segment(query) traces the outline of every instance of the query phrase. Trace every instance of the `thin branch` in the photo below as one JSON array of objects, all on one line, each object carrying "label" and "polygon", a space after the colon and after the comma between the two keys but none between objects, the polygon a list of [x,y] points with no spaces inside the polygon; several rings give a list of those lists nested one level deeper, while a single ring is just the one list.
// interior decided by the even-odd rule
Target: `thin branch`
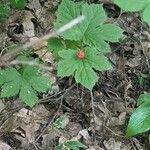
[{"label": "thin branch", "polygon": [[50,67],[37,63],[33,61],[23,61],[16,60],[12,61],[8,64],[11,65],[20,65],[18,64],[25,65],[36,66],[44,70],[52,71],[53,69],[54,68]]}]

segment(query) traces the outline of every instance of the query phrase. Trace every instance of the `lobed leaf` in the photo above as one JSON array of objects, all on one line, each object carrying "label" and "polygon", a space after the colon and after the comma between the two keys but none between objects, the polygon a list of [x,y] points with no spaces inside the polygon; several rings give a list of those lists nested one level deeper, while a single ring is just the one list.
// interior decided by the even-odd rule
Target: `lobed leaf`
[{"label": "lobed leaf", "polygon": [[98,80],[98,76],[97,75],[93,69],[101,71],[112,69],[111,65],[106,57],[102,55],[97,55],[97,53],[96,49],[93,49],[89,47],[85,47],[87,48],[84,48],[85,58],[81,59],[77,58],[76,53],[77,55],[78,50],[70,50],[72,49],[67,50],[63,50],[59,52],[60,57],[64,58],[60,61],[59,61],[57,69],[58,71],[58,76],[64,77],[66,76],[75,75],[75,78],[76,82],[81,84],[85,87],[90,90],[92,90],[93,87]]},{"label": "lobed leaf", "polygon": [[[85,3],[74,3],[69,0],[63,0],[58,9],[57,14],[56,12],[57,17],[57,21],[54,27],[56,30],[61,26],[62,26],[70,21],[80,15],[84,15],[86,18],[81,23],[61,34],[65,40],[66,39],[77,41],[83,40],[84,43],[90,46],[94,46],[97,49],[101,51],[105,51],[108,52],[110,51],[110,47],[108,43],[105,41],[115,42],[119,40],[122,36],[122,32],[124,31],[117,26],[108,24],[108,25],[103,24],[106,20],[107,18],[104,10],[102,6],[102,5],[93,4],[89,5]],[[103,33],[105,33],[104,35],[103,37]],[[112,29],[108,28],[111,27]]]},{"label": "lobed leaf", "polygon": [[47,77],[42,76],[38,68],[37,67],[29,66],[25,66],[22,68],[22,72],[18,72],[15,68],[8,68],[4,70],[0,70],[0,77],[1,93],[1,97],[10,97],[15,96],[19,94],[20,99],[27,105],[31,107],[33,107],[36,103],[38,99],[37,94],[37,92],[46,92],[50,86],[50,83]]}]

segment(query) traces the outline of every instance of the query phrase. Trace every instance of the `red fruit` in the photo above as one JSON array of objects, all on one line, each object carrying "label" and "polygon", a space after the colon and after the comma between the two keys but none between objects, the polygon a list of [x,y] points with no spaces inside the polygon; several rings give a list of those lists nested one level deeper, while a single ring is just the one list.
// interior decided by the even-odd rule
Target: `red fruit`
[{"label": "red fruit", "polygon": [[83,59],[85,56],[85,52],[81,50],[79,50],[76,54],[79,59]]}]

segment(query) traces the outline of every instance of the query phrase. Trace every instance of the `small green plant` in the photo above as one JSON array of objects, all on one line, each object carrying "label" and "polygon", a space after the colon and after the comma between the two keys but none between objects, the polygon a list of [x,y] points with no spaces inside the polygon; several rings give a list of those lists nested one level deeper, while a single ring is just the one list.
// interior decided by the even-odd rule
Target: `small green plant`
[{"label": "small green plant", "polygon": [[69,140],[65,142],[64,143],[59,145],[54,148],[54,150],[66,150],[67,147],[67,150],[79,150],[80,148],[85,149],[87,149],[87,146],[86,146],[80,142],[76,140]]},{"label": "small green plant", "polygon": [[89,5],[86,3],[75,3],[69,0],[63,0],[58,9],[56,13],[57,17],[57,21],[54,25],[54,29],[56,30],[70,21],[80,15],[85,15],[85,20],[80,24],[79,24],[65,32],[61,34],[61,38],[57,38],[49,40],[48,49],[53,52],[55,57],[59,58],[58,66],[57,71],[58,69],[58,76],[64,77],[67,76],[74,76],[76,82],[81,84],[88,89],[91,90],[95,84],[98,80],[98,77],[95,70],[99,71],[103,71],[107,70],[112,69],[111,65],[106,57],[102,53],[111,51],[109,44],[109,42],[118,42],[122,35],[123,30],[115,24],[105,23],[107,19],[105,12],[102,5],[97,4],[93,4]]},{"label": "small green plant", "polygon": [[140,11],[142,16],[143,20],[149,24],[150,26],[150,16],[149,18],[150,14],[150,1],[148,0],[114,0],[114,3],[118,5],[121,9],[126,10],[124,11],[136,12]]},{"label": "small green plant", "polygon": [[15,96],[19,94],[19,98],[27,105],[31,107],[32,107],[36,104],[38,100],[38,96],[37,93],[44,92],[46,92],[50,87],[50,82],[47,77],[43,76],[42,75],[38,67],[24,65],[24,66],[18,69],[12,68],[8,68],[1,70],[0,71],[0,80],[1,92],[1,96],[2,98],[6,98]]},{"label": "small green plant", "polygon": [[10,0],[10,5],[11,3],[12,8],[16,9],[21,10],[25,8],[27,4],[27,0]]},{"label": "small green plant", "polygon": [[10,9],[9,2],[5,2],[4,4],[4,2],[0,2],[0,22],[3,22],[1,23],[5,22],[5,20],[9,17]]},{"label": "small green plant", "polygon": [[127,133],[126,135],[129,137],[145,132],[150,130],[150,93],[146,93],[148,94],[143,94],[138,98],[137,105],[138,107],[131,116],[131,117],[128,124]]}]

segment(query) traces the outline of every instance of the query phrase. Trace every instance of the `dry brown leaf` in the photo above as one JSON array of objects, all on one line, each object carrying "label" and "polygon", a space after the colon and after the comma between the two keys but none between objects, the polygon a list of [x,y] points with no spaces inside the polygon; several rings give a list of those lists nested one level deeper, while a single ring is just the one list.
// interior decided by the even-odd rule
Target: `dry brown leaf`
[{"label": "dry brown leaf", "polygon": [[0,150],[13,150],[9,145],[1,141],[0,142]]},{"label": "dry brown leaf", "polygon": [[34,47],[35,53],[36,54],[40,57],[38,58],[40,58],[44,61],[42,62],[51,63],[49,64],[54,64],[54,62],[53,57],[51,52],[48,52],[47,47],[45,46],[43,47],[39,46],[41,47],[36,47],[36,50]]},{"label": "dry brown leaf", "polygon": [[74,140],[80,140],[81,138],[84,139],[85,143],[88,145],[92,145],[93,141],[92,143],[92,138],[89,134],[89,131],[86,129],[84,129],[80,131],[76,137],[72,138]]},{"label": "dry brown leaf", "polygon": [[107,126],[113,126],[120,125],[124,125],[125,124],[126,116],[126,112],[124,112],[120,113],[121,114],[117,117],[113,117],[109,119],[111,120],[107,123]]},{"label": "dry brown leaf", "polygon": [[39,10],[41,7],[39,0],[28,0],[28,3],[27,7],[35,11]]},{"label": "dry brown leaf", "polygon": [[121,142],[119,141],[115,141],[115,139],[114,138],[110,138],[107,142],[106,139],[103,143],[106,149],[107,150],[131,150],[131,149],[130,145],[125,145]]},{"label": "dry brown leaf", "polygon": [[135,58],[131,58],[127,60],[126,59],[126,64],[124,65],[131,67],[131,68],[136,67],[141,65],[141,56],[137,55],[139,56],[133,57]]},{"label": "dry brown leaf", "polygon": [[[35,37],[35,27],[33,22],[32,21],[33,17],[35,20],[35,18],[30,11],[23,10],[23,11],[16,12],[10,16],[9,21],[10,28],[9,29],[9,33],[8,31],[9,35],[14,39],[12,40],[16,40],[23,43],[27,41],[28,40],[33,39],[31,38]],[[19,27],[22,26],[23,28],[23,29],[22,33],[20,33],[16,32],[17,28]]]}]

